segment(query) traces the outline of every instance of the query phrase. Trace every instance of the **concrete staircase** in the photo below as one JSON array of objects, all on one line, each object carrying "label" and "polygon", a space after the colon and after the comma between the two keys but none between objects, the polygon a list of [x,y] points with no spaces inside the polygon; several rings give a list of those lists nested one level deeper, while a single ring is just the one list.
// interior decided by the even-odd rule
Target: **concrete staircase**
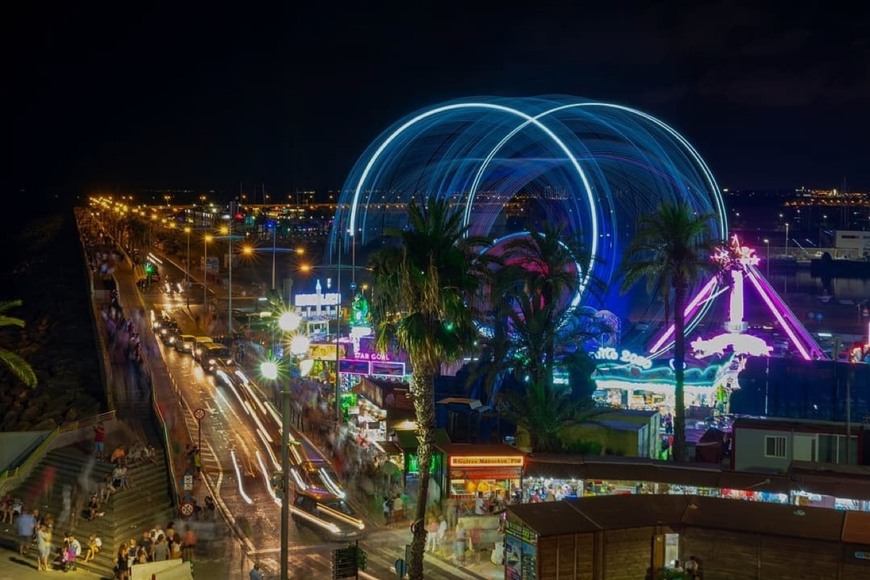
[{"label": "concrete staircase", "polygon": [[[114,578],[114,569],[117,551],[121,542],[133,539],[139,540],[143,532],[158,524],[162,528],[170,521],[177,520],[171,497],[163,449],[157,449],[157,464],[139,463],[130,468],[132,488],[116,492],[102,508],[106,515],[89,522],[82,514],[71,513],[67,521],[59,521],[64,509],[64,490],[68,489],[72,499],[73,513],[77,501],[85,509],[97,483],[111,473],[112,465],[106,461],[95,461],[88,449],[90,445],[81,443],[54,449],[48,452],[31,474],[11,495],[22,499],[28,509],[38,508],[41,514],[51,513],[55,520],[52,542],[55,549],[61,545],[64,532],[71,530],[82,545],[82,555],[79,559],[79,567],[99,574],[105,578]],[[102,539],[103,547],[92,562],[82,563],[88,538],[92,532]],[[4,525],[0,531],[5,542],[14,544],[17,540],[14,526]],[[35,561],[35,550],[29,554]]]}]

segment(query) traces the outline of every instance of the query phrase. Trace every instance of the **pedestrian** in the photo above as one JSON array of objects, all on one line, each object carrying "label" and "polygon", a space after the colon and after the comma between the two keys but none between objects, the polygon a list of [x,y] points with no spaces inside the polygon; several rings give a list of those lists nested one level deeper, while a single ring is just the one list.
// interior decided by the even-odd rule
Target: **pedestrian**
[{"label": "pedestrian", "polygon": [[392,522],[391,514],[392,510],[392,501],[386,496],[384,496],[383,506],[383,512],[385,523],[386,525],[390,525]]},{"label": "pedestrian", "polygon": [[435,553],[438,546],[437,541],[437,537],[439,522],[434,518],[432,518],[427,525],[426,546],[424,551],[431,553]]},{"label": "pedestrian", "polygon": [[51,532],[50,528],[44,525],[40,525],[37,531],[38,571],[48,571],[51,569],[50,558],[52,548],[51,543]]},{"label": "pedestrian", "polygon": [[261,567],[259,563],[255,563],[249,573],[249,580],[263,580],[263,575],[260,569]]},{"label": "pedestrian", "polygon": [[16,521],[16,529],[19,539],[19,554],[25,557],[25,551],[32,541],[36,528],[36,524],[32,514],[26,508],[22,508],[21,512]]},{"label": "pedestrian", "polygon": [[94,444],[95,456],[97,460],[102,461],[104,456],[105,426],[101,420],[94,428]]},{"label": "pedestrian", "polygon": [[197,479],[201,479],[201,452],[199,448],[195,445],[193,456],[193,464],[196,474]]},{"label": "pedestrian", "polygon": [[195,534],[189,525],[185,527],[185,533],[182,540],[182,557],[183,561],[192,561],[195,553],[196,543],[196,538]]},{"label": "pedestrian", "polygon": [[688,580],[698,580],[700,577],[700,566],[695,556],[693,554],[686,563],[684,569],[688,576]]}]

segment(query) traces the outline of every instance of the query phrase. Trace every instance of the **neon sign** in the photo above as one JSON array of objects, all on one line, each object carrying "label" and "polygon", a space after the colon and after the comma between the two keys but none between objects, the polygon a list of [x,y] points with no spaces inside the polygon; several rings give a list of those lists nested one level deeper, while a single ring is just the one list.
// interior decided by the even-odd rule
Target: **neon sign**
[{"label": "neon sign", "polygon": [[340,302],[340,293],[321,293],[317,294],[297,294],[294,299],[294,303],[296,307],[334,306]]},{"label": "neon sign", "polygon": [[452,467],[523,467],[523,456],[450,456],[448,464]]},{"label": "neon sign", "polygon": [[354,358],[360,360],[385,361],[392,361],[387,353],[371,352],[355,352],[353,355]]},{"label": "neon sign", "polygon": [[596,360],[611,361],[617,361],[633,365],[646,370],[650,369],[652,365],[651,359],[645,356],[637,354],[625,349],[620,352],[612,347],[601,347],[592,355]]}]

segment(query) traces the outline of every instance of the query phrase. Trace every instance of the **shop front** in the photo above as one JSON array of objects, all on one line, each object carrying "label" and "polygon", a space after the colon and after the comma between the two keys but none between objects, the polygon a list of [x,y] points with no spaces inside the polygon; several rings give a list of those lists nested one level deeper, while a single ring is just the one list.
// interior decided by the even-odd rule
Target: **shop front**
[{"label": "shop front", "polygon": [[459,502],[461,513],[481,515],[495,511],[498,506],[504,506],[520,494],[522,473],[525,457],[524,453],[507,444],[461,444],[452,443],[439,445],[436,449],[444,455],[446,470],[443,476],[444,497]]},{"label": "shop front", "polygon": [[391,440],[390,434],[397,422],[405,420],[413,414],[413,404],[408,395],[407,385],[398,381],[380,380],[369,377],[362,377],[360,381],[353,389],[353,398],[352,405],[348,407],[347,412],[349,419],[348,425],[360,440],[370,442],[382,442]]}]

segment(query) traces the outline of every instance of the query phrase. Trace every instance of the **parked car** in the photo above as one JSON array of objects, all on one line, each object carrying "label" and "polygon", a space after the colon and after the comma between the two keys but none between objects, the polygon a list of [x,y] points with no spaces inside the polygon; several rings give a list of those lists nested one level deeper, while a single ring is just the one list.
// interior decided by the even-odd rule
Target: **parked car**
[{"label": "parked car", "polygon": [[310,490],[296,491],[291,508],[291,515],[294,522],[298,527],[307,527],[324,540],[339,542],[357,540],[365,535],[365,524],[355,513],[346,500],[330,494]]}]

